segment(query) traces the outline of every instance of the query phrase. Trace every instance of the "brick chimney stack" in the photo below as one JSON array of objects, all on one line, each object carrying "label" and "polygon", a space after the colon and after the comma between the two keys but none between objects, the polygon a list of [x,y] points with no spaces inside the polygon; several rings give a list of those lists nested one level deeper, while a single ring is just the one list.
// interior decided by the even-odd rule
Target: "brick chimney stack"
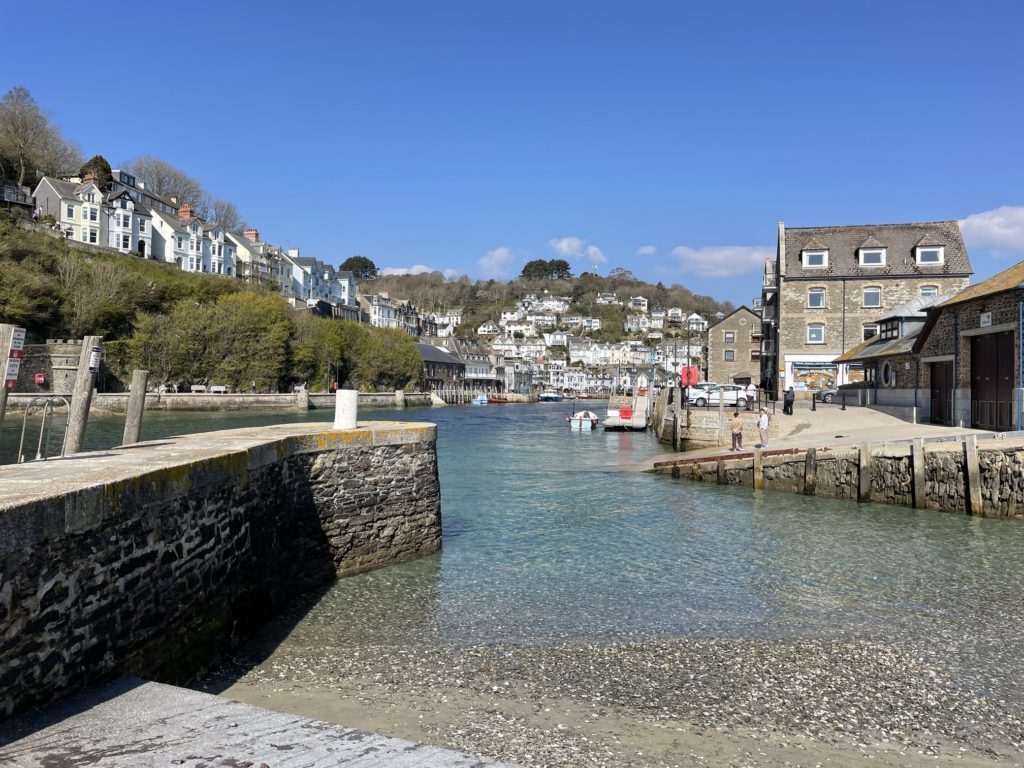
[{"label": "brick chimney stack", "polygon": [[182,203],[179,208],[178,216],[182,219],[191,219],[194,215],[193,210],[191,205],[187,203]]},{"label": "brick chimney stack", "polygon": [[254,242],[259,242],[259,233],[258,229],[254,228],[249,228],[244,230],[243,235],[248,239]]}]

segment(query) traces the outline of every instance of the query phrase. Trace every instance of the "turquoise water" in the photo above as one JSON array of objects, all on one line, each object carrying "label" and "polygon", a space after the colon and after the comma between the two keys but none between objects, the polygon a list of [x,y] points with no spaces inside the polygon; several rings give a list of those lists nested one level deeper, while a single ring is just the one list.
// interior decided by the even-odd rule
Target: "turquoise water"
[{"label": "turquoise water", "polygon": [[[360,416],[437,422],[445,544],[440,554],[341,580],[315,599],[301,601],[281,618],[291,631],[287,641],[303,645],[535,643],[644,639],[653,637],[860,638],[888,641],[951,665],[966,686],[1024,703],[1024,567],[1024,527],[1018,523],[676,481],[634,470],[664,449],[646,433],[570,433],[565,423],[569,403],[380,411]],[[145,439],[182,432],[298,420],[323,420],[327,413],[302,414],[146,414]],[[119,442],[122,420],[94,420],[90,438],[96,448]],[[8,424],[0,448],[9,451],[12,430]]]}]

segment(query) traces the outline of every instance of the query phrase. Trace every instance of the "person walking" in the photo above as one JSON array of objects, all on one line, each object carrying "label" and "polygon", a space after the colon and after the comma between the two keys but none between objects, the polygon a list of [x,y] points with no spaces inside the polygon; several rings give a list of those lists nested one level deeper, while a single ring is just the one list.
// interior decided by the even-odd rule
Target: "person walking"
[{"label": "person walking", "polygon": [[746,401],[746,410],[751,411],[754,407],[757,400],[757,386],[751,381],[745,386],[744,394]]},{"label": "person walking", "polygon": [[784,402],[783,413],[789,415],[793,415],[793,410],[795,399],[795,393],[792,387],[789,387],[784,394]]},{"label": "person walking", "polygon": [[761,448],[768,448],[768,430],[770,419],[766,408],[762,407],[760,410],[760,415],[757,424],[759,432],[761,444]]},{"label": "person walking", "polygon": [[733,412],[733,417],[729,422],[732,439],[732,446],[730,450],[734,452],[742,450],[742,437],[743,421],[740,416],[738,410]]}]

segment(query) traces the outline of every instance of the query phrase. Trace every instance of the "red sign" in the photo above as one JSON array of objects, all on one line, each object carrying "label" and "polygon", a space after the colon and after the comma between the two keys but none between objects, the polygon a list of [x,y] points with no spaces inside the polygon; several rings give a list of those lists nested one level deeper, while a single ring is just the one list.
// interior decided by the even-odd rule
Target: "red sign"
[{"label": "red sign", "polygon": [[699,368],[696,366],[687,366],[680,369],[680,385],[684,387],[693,386],[699,383]]}]

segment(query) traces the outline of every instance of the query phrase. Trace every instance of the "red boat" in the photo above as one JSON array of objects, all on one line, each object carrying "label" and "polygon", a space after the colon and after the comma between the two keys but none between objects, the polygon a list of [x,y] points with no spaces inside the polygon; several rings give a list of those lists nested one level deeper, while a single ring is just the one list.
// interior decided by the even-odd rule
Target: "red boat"
[{"label": "red boat", "polygon": [[511,402],[511,401],[505,398],[496,396],[487,396],[487,404],[507,404]]}]

